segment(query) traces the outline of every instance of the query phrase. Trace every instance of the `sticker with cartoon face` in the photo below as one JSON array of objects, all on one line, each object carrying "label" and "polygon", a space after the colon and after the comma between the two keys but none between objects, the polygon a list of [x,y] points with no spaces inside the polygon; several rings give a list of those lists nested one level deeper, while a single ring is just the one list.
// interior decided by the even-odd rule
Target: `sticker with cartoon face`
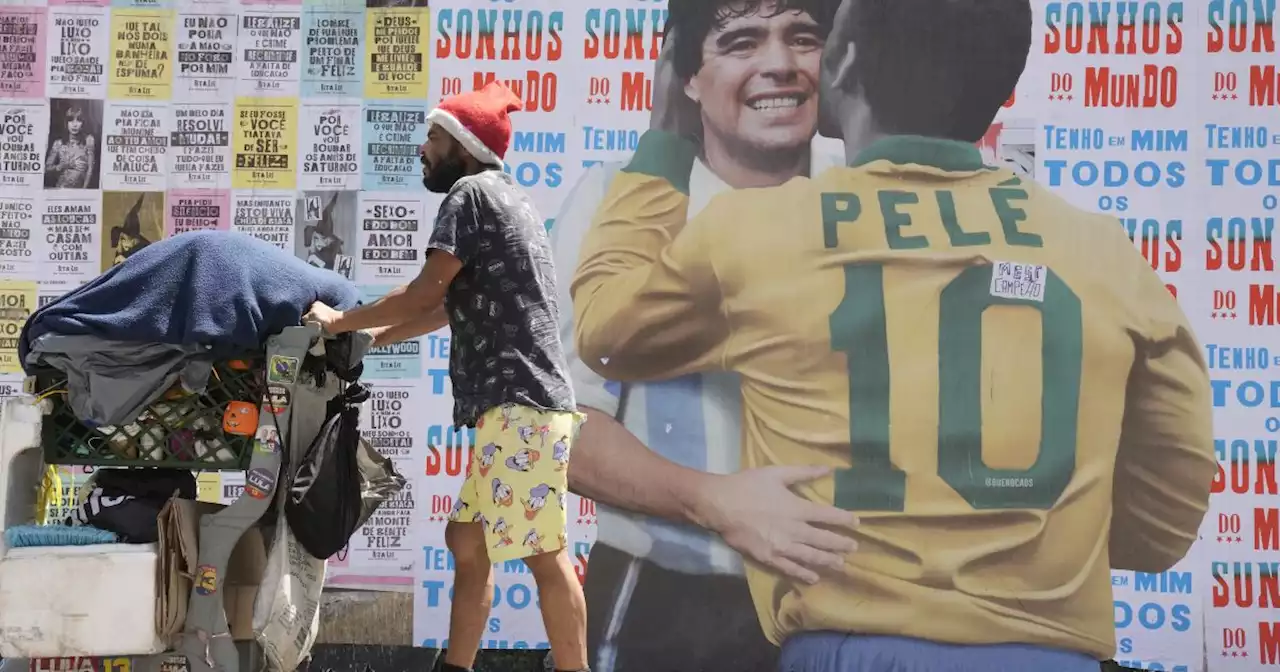
[{"label": "sticker with cartoon face", "polygon": [[528,499],[521,498],[521,502],[524,507],[526,519],[531,521],[535,519],[545,506],[549,497],[558,494],[558,490],[545,483],[543,483],[530,489]]},{"label": "sticker with cartoon face", "polygon": [[498,453],[503,451],[503,447],[494,443],[489,443],[482,448],[479,463],[479,468],[481,476],[486,478],[493,465]]},{"label": "sticker with cartoon face", "polygon": [[494,548],[503,548],[511,545],[515,542],[510,537],[511,531],[505,518],[501,517],[493,523],[492,532],[499,537],[499,541],[495,543]]},{"label": "sticker with cartoon face", "polygon": [[196,574],[196,589],[198,594],[203,595],[214,595],[217,591],[217,573],[216,568],[210,565],[202,565],[198,567]]},{"label": "sticker with cartoon face", "polygon": [[563,436],[553,444],[552,459],[556,464],[555,471],[564,471],[568,465],[570,453],[570,449],[567,436]]},{"label": "sticker with cartoon face", "polygon": [[528,448],[524,448],[507,458],[505,462],[506,467],[514,471],[525,472],[531,471],[541,457],[541,453],[537,450]]},{"label": "sticker with cartoon face", "polygon": [[496,505],[505,507],[509,506],[513,503],[514,493],[510,485],[505,484],[499,478],[494,478],[491,484],[493,501]]},{"label": "sticker with cartoon face", "polygon": [[542,544],[545,539],[544,535],[538,533],[536,529],[529,531],[524,540],[523,544],[531,549],[536,554],[540,554],[545,552],[542,547]]},{"label": "sticker with cartoon face", "polygon": [[540,446],[545,448],[545,444],[547,437],[551,430],[550,424],[538,425],[531,423],[532,424],[517,426],[517,434],[522,441],[527,445],[536,436],[540,441]]}]

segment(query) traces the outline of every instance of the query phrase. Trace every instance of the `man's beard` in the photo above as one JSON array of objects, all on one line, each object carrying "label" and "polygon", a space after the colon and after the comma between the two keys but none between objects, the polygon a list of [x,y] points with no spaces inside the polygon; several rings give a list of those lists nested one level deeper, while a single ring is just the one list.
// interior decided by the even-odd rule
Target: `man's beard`
[{"label": "man's beard", "polygon": [[446,193],[450,191],[456,182],[467,175],[467,166],[460,156],[451,154],[438,162],[427,166],[428,172],[423,177],[422,183],[428,190],[437,193]]}]

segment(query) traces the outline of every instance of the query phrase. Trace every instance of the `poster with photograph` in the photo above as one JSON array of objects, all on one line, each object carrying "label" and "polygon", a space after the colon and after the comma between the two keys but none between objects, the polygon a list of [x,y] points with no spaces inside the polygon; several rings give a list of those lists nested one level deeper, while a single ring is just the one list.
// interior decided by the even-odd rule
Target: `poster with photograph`
[{"label": "poster with photograph", "polygon": [[231,104],[207,103],[174,103],[171,107],[173,120],[168,157],[168,183],[170,188],[183,189],[228,189],[231,185],[231,143],[234,108]]},{"label": "poster with photograph", "polygon": [[354,280],[354,254],[358,246],[356,216],[358,191],[306,191],[301,192],[297,202],[294,252],[296,256],[317,267],[335,271],[344,277]]},{"label": "poster with photograph", "polygon": [[0,102],[0,188],[10,187],[17,189],[40,189],[43,183],[44,164],[43,153],[49,122],[49,106],[36,102],[8,103]]},{"label": "poster with photograph", "polygon": [[237,63],[237,96],[264,96],[292,98],[299,95],[300,74],[299,55],[301,44],[301,13],[299,9],[271,7],[271,9],[245,11],[241,12],[237,47],[240,57]]},{"label": "poster with photograph", "polygon": [[44,192],[42,212],[36,238],[44,267],[41,273],[42,281],[65,291],[81,284],[100,274],[102,253],[99,241],[103,194],[96,190],[58,190]]},{"label": "poster with photograph", "polygon": [[49,12],[49,26],[47,43],[48,64],[47,95],[51,97],[104,99],[107,91],[107,73],[110,18],[107,10],[89,7],[50,7]]},{"label": "poster with photograph", "polygon": [[17,99],[43,99],[46,94],[46,77],[47,27],[48,9],[40,6],[22,6],[6,5],[0,7],[0,98]]},{"label": "poster with photograph", "polygon": [[44,165],[44,188],[49,189],[98,189],[100,184],[103,122],[103,100],[63,99],[54,98],[49,100],[49,110],[46,155]]},{"label": "poster with photograph", "polygon": [[294,242],[295,218],[297,207],[295,191],[243,191],[237,190],[232,193],[232,219],[231,230],[250,235],[290,252],[294,252]]},{"label": "poster with photograph", "polygon": [[172,189],[167,192],[166,201],[165,238],[185,233],[196,231],[229,231],[232,211],[230,191],[218,190]]},{"label": "poster with photograph", "polygon": [[360,178],[360,120],[361,106],[357,103],[347,104],[325,104],[303,105],[301,113],[299,147],[301,175],[299,188],[306,190],[354,190],[359,188]]},{"label": "poster with photograph", "polygon": [[165,212],[164,208],[165,194],[161,192],[123,191],[103,191],[102,196],[102,220],[100,236],[101,271],[105,271],[113,266],[117,265],[154,242],[160,241],[164,235]]},{"label": "poster with photograph", "polygon": [[237,17],[231,13],[191,13],[179,12],[176,23],[176,71],[175,101],[190,102],[225,102],[234,99],[236,72],[233,64],[236,51],[237,29]]},{"label": "poster with photograph", "polygon": [[168,164],[167,154],[171,128],[171,107],[165,102],[129,101],[113,101],[106,105],[103,151],[102,186],[104,190],[131,190],[162,191],[167,187],[168,178],[166,171]]}]

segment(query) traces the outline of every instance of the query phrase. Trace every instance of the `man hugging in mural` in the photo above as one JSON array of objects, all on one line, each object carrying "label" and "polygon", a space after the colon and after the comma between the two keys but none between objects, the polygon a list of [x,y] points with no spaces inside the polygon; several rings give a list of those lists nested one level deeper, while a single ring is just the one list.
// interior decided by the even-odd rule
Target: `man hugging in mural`
[{"label": "man hugging in mural", "polygon": [[[697,373],[652,383],[608,383],[580,360],[572,348],[574,329],[569,291],[581,244],[614,179],[625,163],[592,167],[569,195],[551,232],[557,264],[561,329],[576,394],[589,416],[581,437],[592,449],[576,453],[570,478],[574,488],[597,501],[600,521],[586,581],[589,647],[595,672],[634,670],[725,670],[763,672],[775,670],[779,649],[765,638],[754,612],[739,552],[801,578],[816,577],[802,560],[813,552],[806,539],[822,534],[813,523],[853,519],[846,511],[813,505],[787,490],[787,484],[826,473],[826,469],[774,467],[740,472],[741,379],[733,371]],[[670,0],[664,52],[657,66],[652,125],[696,137],[705,150],[683,175],[690,185],[689,217],[697,214],[715,195],[738,189],[773,186],[844,163],[836,147],[817,142],[819,60],[835,6],[828,0]],[[836,550],[847,550],[850,541],[835,537]],[[729,474],[713,484],[707,484],[710,474]]]},{"label": "man hugging in mural", "polygon": [[[713,155],[709,139],[700,148],[681,127],[658,120],[625,167],[616,172],[581,246],[572,288],[576,357],[604,381],[672,381],[694,374],[731,371],[740,377],[743,466],[820,469],[791,483],[813,515],[791,557],[755,558],[745,566],[755,613],[768,640],[782,647],[779,669],[797,672],[845,672],[893,669],[1093,671],[1116,651],[1109,569],[1161,572],[1180,560],[1197,536],[1214,471],[1208,375],[1184,313],[1112,217],[1081,211],[1010,169],[985,166],[977,146],[1023,73],[1032,35],[1030,0],[843,0],[832,22],[821,57],[820,132],[843,140],[847,164],[766,188],[738,190],[698,205],[691,170]],[[674,431],[670,423],[649,434],[655,444]],[[761,489],[757,500],[771,504],[773,491]],[[716,530],[716,521],[685,518]]]}]

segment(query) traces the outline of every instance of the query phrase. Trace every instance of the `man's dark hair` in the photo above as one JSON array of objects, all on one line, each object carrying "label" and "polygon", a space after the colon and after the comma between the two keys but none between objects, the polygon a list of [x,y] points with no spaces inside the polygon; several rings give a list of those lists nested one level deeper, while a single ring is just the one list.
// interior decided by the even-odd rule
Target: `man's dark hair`
[{"label": "man's dark hair", "polygon": [[737,18],[759,14],[768,18],[792,11],[806,12],[820,26],[823,35],[829,32],[839,0],[669,0],[666,31],[674,29],[678,36],[675,46],[674,66],[679,79],[686,81],[693,77],[701,68],[703,43],[710,32]]},{"label": "man's dark hair", "polygon": [[909,134],[976,142],[984,136],[1000,107],[1009,99],[1025,68],[1032,39],[1032,11],[1028,0],[844,0],[855,3],[829,39],[854,43],[853,72],[841,82],[846,89],[860,87],[881,131],[890,134]]}]

